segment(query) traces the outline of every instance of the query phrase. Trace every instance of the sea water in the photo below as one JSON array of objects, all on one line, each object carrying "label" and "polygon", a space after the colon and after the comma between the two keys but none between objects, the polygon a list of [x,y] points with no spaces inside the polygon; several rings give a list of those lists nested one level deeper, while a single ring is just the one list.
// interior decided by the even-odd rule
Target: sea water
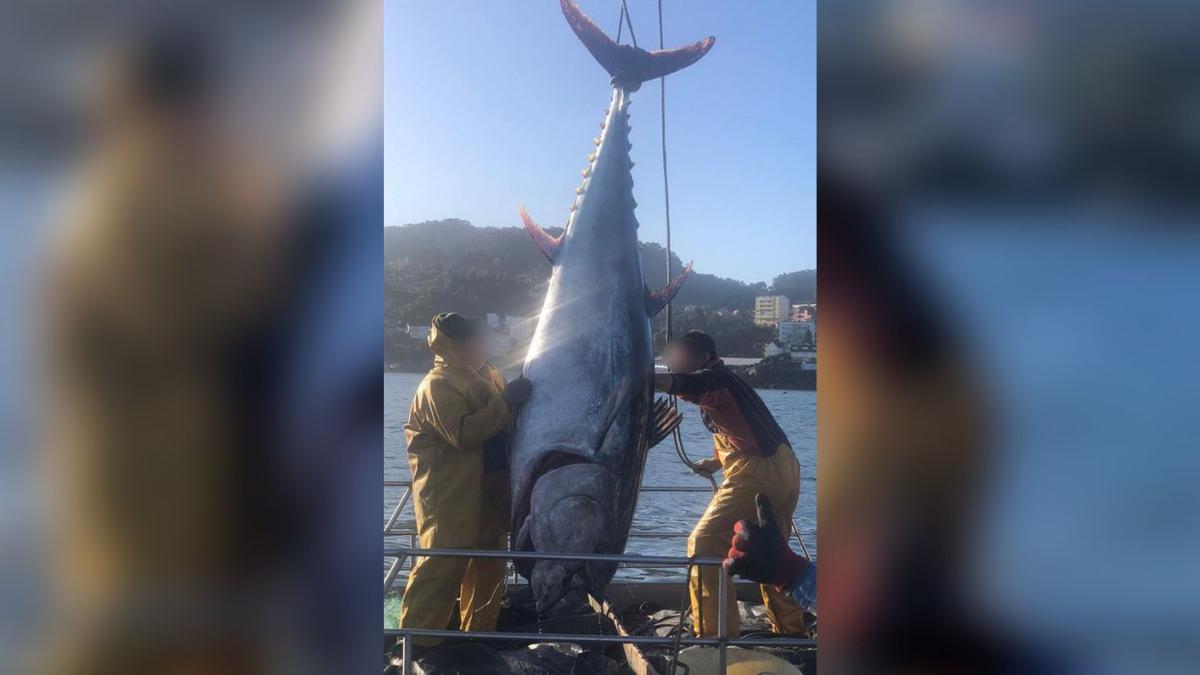
[{"label": "sea water", "polygon": [[[816,555],[816,393],[812,391],[758,390],[760,395],[793,444],[801,469],[801,489],[795,520],[811,554]],[[418,373],[385,373],[385,415],[384,476],[387,481],[408,481],[409,475],[403,426],[407,419],[411,397],[423,377]],[[632,529],[636,532],[686,533],[690,531],[707,506],[711,493],[699,492],[677,493],[643,492],[639,499]],[[650,450],[643,480],[643,486],[665,486],[712,487],[709,481],[692,473],[678,458],[671,440],[667,440]],[[700,421],[698,408],[680,401],[680,409],[684,416],[681,428],[685,449],[693,461],[713,455],[712,436]],[[626,547],[627,553],[668,556],[685,556],[687,539],[653,539],[631,538]],[[617,579],[668,581],[683,580],[682,569],[642,569],[622,565]],[[385,492],[382,528],[403,493],[403,488],[387,488]],[[396,529],[408,531],[415,527],[410,505],[396,525]],[[389,537],[388,545],[408,546],[407,537]]]},{"label": "sea water", "polygon": [[[796,522],[810,553],[816,556],[816,392],[797,392],[785,389],[761,389],[757,391],[790,439],[800,463],[800,499],[796,509]],[[408,459],[404,447],[404,424],[408,419],[408,406],[422,376],[408,372],[388,372],[384,377],[384,480],[409,480]],[[704,512],[711,495],[706,492],[644,492],[638,500],[632,529],[636,532],[688,532]],[[677,485],[710,487],[708,480],[697,476],[681,463],[669,438],[650,450],[642,485]],[[679,408],[685,418],[681,426],[685,449],[693,461],[713,455],[713,437],[700,421],[700,414],[695,406],[680,401]],[[631,538],[624,550],[630,554],[681,556],[686,554],[686,539],[653,539]],[[683,580],[683,573],[677,569],[643,569],[624,565],[617,573],[617,579]],[[403,493],[403,488],[384,489],[383,525]],[[409,505],[396,525],[397,530],[409,531],[414,529],[413,512]],[[388,545],[409,545],[406,537],[391,537]]]}]

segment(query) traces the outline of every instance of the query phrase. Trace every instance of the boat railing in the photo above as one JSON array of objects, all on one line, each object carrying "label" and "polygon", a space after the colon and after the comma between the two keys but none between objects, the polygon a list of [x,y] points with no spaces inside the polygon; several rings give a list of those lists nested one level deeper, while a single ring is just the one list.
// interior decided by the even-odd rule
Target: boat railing
[{"label": "boat railing", "polygon": [[[383,533],[385,540],[384,558],[394,559],[384,576],[384,596],[393,586],[406,561],[419,557],[458,557],[515,560],[557,560],[577,562],[609,562],[641,568],[682,568],[688,578],[693,567],[718,566],[724,561],[720,558],[657,556],[653,555],[556,553],[550,552],[456,549],[427,549],[418,547],[416,530],[397,528],[412,497],[411,481],[384,481],[385,489],[404,489],[401,497],[387,519]],[[719,630],[717,638],[637,635],[622,633],[615,635],[591,635],[488,631],[471,631],[471,638],[500,641],[533,642],[609,643],[642,646],[671,646],[677,658],[679,648],[689,646],[712,646],[718,648],[721,673],[725,670],[728,646],[749,647],[767,646],[815,648],[816,640],[784,637],[730,639],[726,633],[726,599],[731,590],[729,575],[719,574]],[[422,637],[443,638],[464,636],[461,631],[434,629],[400,628],[384,630],[385,636],[400,638],[403,652],[403,675],[412,673],[412,639]],[[641,492],[658,493],[711,493],[712,489],[706,486],[641,486]],[[686,539],[691,533],[686,531],[671,532],[635,530],[630,532],[630,539]],[[388,538],[407,537],[408,547],[387,547]],[[793,519],[793,533],[802,548],[807,548]]]},{"label": "boat railing", "polygon": [[[408,548],[417,548],[417,532],[412,529],[398,529],[397,525],[412,496],[411,481],[384,481],[384,489],[404,488],[404,492],[391,513],[384,527],[383,534],[386,544],[387,538],[403,537],[408,539]],[[673,531],[641,530],[633,529],[629,535],[629,539],[664,540],[686,540],[690,535],[690,531]],[[712,494],[712,489],[707,486],[641,486],[640,493],[699,493]],[[385,574],[383,591],[385,596],[393,585],[409,556],[401,556],[395,558]],[[807,556],[808,550],[797,522],[793,519],[792,536]]]},{"label": "boat railing", "polygon": [[[816,640],[810,639],[780,637],[762,638],[729,638],[726,628],[728,595],[731,583],[727,574],[718,574],[718,633],[716,638],[637,635],[620,633],[616,635],[601,635],[484,631],[473,631],[468,635],[474,639],[527,642],[557,642],[626,644],[640,646],[668,646],[676,650],[688,646],[712,646],[718,649],[719,672],[726,672],[728,646],[747,647],[765,646],[786,647],[816,647]],[[640,567],[683,568],[690,574],[693,567],[721,566],[724,559],[715,557],[673,557],[665,556],[562,553],[531,551],[493,551],[462,549],[428,549],[408,547],[384,550],[385,556],[400,559],[415,557],[483,558],[514,560],[552,560],[574,562],[605,562],[636,565]],[[442,629],[397,628],[384,630],[385,636],[399,638],[402,645],[402,674],[412,674],[413,640],[419,637],[442,638],[461,638],[465,634],[459,631]]]}]

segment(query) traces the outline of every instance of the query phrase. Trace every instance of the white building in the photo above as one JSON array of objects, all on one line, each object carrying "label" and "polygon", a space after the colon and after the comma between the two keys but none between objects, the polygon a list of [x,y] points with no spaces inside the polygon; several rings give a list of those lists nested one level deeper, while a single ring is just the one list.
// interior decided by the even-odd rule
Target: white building
[{"label": "white building", "polygon": [[774,342],[768,342],[764,347],[763,354],[765,359],[774,356],[785,353],[787,350]]},{"label": "white building", "polygon": [[778,325],[778,340],[781,344],[790,345],[813,344],[816,339],[815,323],[811,321],[794,321],[781,321]]},{"label": "white building", "polygon": [[791,318],[795,321],[816,321],[816,303],[808,303],[806,304],[793,304],[791,307]]},{"label": "white building", "polygon": [[410,338],[414,339],[427,340],[431,330],[429,326],[415,326],[408,324],[406,332]]},{"label": "white building", "polygon": [[755,301],[755,323],[761,325],[773,325],[790,318],[791,306],[788,296],[776,295],[774,296],[758,296]]},{"label": "white building", "polygon": [[778,341],[782,344],[791,344],[799,341],[803,324],[798,321],[780,321],[778,325]]}]

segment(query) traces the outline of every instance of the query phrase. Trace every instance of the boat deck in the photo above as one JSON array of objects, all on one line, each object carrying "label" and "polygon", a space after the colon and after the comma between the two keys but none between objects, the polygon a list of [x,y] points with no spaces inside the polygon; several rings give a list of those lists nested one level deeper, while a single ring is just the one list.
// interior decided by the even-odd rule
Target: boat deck
[{"label": "boat deck", "polygon": [[[732,592],[739,600],[756,601],[760,598],[757,584],[733,581],[727,574],[720,576],[718,625],[721,633],[715,638],[688,637],[678,630],[673,636],[642,635],[631,632],[622,624],[621,615],[648,603],[662,608],[688,603],[684,582],[616,581],[609,584],[605,599],[592,598],[593,609],[612,623],[612,631],[595,634],[572,632],[558,633],[509,631],[471,632],[472,639],[522,643],[562,642],[580,644],[621,642],[628,665],[636,672],[651,675],[658,672],[643,652],[643,648],[664,648],[673,652],[672,669],[681,649],[693,646],[715,647],[719,652],[718,662],[721,673],[726,669],[728,647],[786,647],[815,650],[815,639],[772,636],[731,637],[725,634],[725,597]],[[411,483],[404,481],[387,481],[384,489],[404,489],[403,494],[384,526],[386,570],[384,577],[384,597],[403,591],[401,572],[410,567],[412,558],[423,556],[495,558],[541,560],[603,561],[643,568],[674,568],[688,571],[697,566],[719,566],[724,561],[720,558],[680,557],[643,555],[581,554],[517,551],[489,551],[458,549],[424,549],[417,546],[416,531],[397,528],[411,500]],[[398,639],[404,647],[396,666],[403,675],[412,673],[412,637],[461,637],[464,633],[449,630],[385,629],[385,637]],[[689,486],[643,486],[642,492],[710,492],[710,488]],[[634,532],[629,538],[686,539],[689,532]],[[519,594],[528,587],[510,567],[509,596]],[[801,534],[793,527],[796,540],[806,550]],[[403,542],[408,546],[396,546],[395,541]]]}]

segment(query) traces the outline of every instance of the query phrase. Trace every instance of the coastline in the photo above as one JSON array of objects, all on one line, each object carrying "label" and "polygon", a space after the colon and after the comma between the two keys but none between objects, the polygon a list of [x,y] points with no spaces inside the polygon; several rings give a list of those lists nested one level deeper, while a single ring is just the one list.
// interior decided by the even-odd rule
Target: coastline
[{"label": "coastline", "polygon": [[[752,367],[739,367],[731,368],[747,380],[752,386],[758,389],[808,391],[815,391],[817,381],[816,370],[804,370],[798,369],[783,371],[770,371],[762,372]],[[383,373],[405,373],[423,375],[433,366],[431,358],[427,366],[415,366],[408,364],[386,364]],[[507,380],[521,375],[519,366],[515,368],[500,368]]]}]

